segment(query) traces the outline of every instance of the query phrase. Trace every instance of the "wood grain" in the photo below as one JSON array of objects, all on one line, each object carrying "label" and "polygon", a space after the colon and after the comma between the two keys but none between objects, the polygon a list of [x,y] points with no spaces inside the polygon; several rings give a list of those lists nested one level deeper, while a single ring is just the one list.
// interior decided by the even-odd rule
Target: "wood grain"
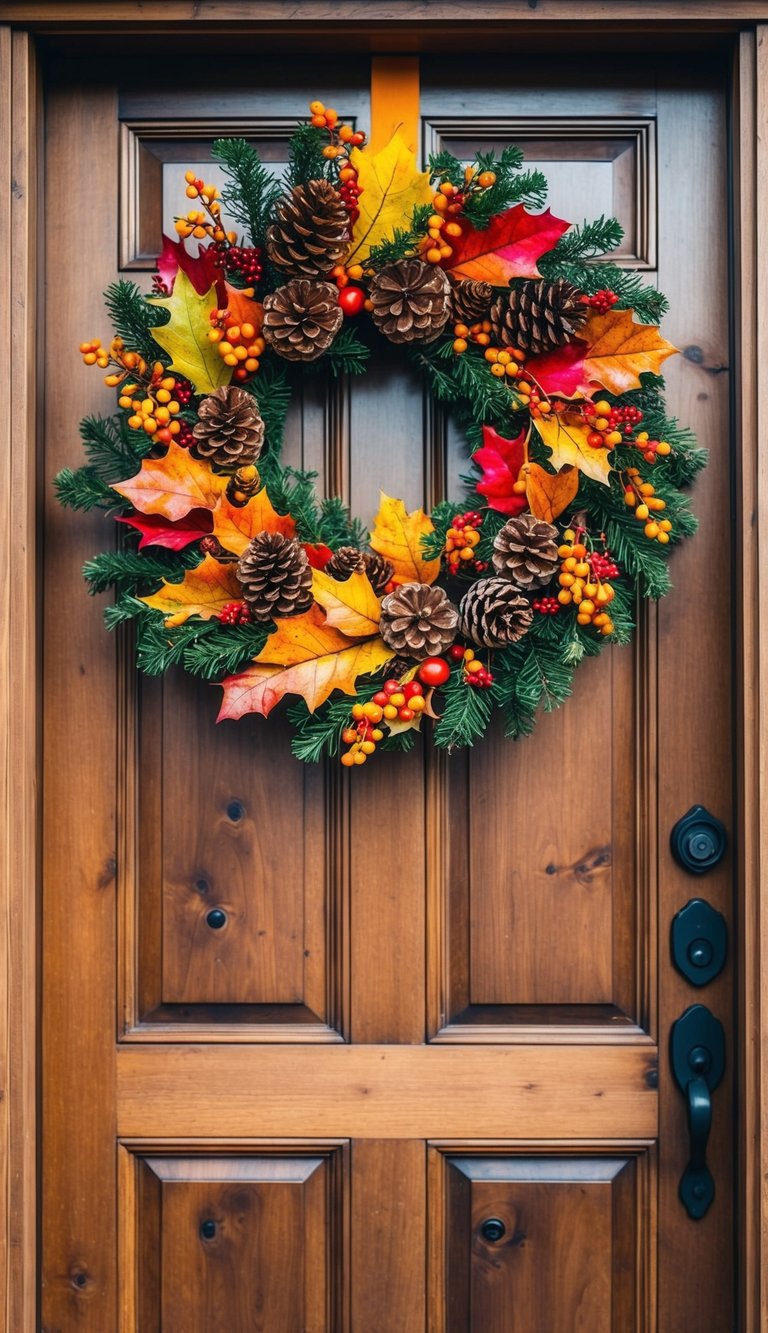
[{"label": "wood grain", "polygon": [[376,1329],[377,1333],[423,1333],[425,1325],[425,1280],[426,1148],[422,1140],[377,1140],[356,1139],[352,1146],[351,1237],[351,1329]]},{"label": "wood grain", "polygon": [[[225,1126],[231,1134],[346,1136],[364,1138],[527,1135],[642,1136],[653,1133],[656,1121],[655,1057],[641,1048],[520,1048],[500,1046],[478,1048],[338,1045],[302,1051],[300,1079],[296,1077],[297,1055],[291,1046],[229,1050],[213,1047],[124,1047],[117,1052],[118,1129],[121,1137],[193,1133],[214,1135]],[[213,1100],[206,1094],[209,1087],[218,1089]]]}]

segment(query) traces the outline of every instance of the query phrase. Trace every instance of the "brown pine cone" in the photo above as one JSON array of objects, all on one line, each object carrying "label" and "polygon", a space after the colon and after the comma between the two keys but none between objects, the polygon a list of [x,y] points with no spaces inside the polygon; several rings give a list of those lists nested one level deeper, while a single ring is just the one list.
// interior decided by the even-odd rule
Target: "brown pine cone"
[{"label": "brown pine cone", "polygon": [[244,598],[254,620],[265,621],[298,615],[308,610],[312,603],[312,571],[306,553],[298,542],[279,533],[262,532],[252,539],[237,565],[237,576],[242,586]]},{"label": "brown pine cone", "polygon": [[386,645],[396,652],[420,660],[443,653],[454,642],[458,621],[458,612],[442,589],[421,583],[409,583],[401,586],[384,598],[381,605],[380,633]]},{"label": "brown pine cone", "polygon": [[466,593],[459,606],[459,630],[462,635],[476,645],[488,648],[502,647],[515,642],[524,636],[530,627],[533,617],[533,611],[527,599],[523,597],[513,583],[506,578],[490,576],[476,581]]},{"label": "brown pine cone", "polygon": [[345,581],[350,578],[352,574],[365,571],[365,560],[364,553],[354,546],[341,546],[330,558],[324,568],[324,572],[338,581]]},{"label": "brown pine cone", "polygon": [[364,552],[365,571],[376,595],[382,594],[392,578],[394,573],[394,568],[392,564],[379,554],[374,552]]},{"label": "brown pine cone", "polygon": [[494,540],[493,564],[498,573],[525,589],[541,586],[549,582],[558,564],[558,533],[554,526],[526,512],[507,521]]},{"label": "brown pine cone", "polygon": [[472,279],[457,281],[452,290],[452,318],[454,322],[462,322],[470,325],[487,317],[493,298],[493,289],[490,283]]},{"label": "brown pine cone", "polygon": [[369,294],[373,307],[371,314],[373,322],[383,335],[393,343],[430,342],[438,336],[450,318],[451,308],[451,284],[445,272],[437,265],[433,265],[416,258],[409,258],[386,265],[372,278]]},{"label": "brown pine cone", "polygon": [[320,277],[327,274],[345,256],[349,241],[349,215],[341,195],[328,181],[321,179],[297,185],[276,209],[276,220],[267,231],[267,252],[271,262],[289,278]]},{"label": "brown pine cone", "polygon": [[194,444],[190,451],[195,457],[208,460],[222,468],[233,469],[254,463],[260,455],[264,440],[265,426],[254,397],[242,388],[230,385],[222,387],[202,399],[198,409],[198,420],[193,428]]},{"label": "brown pine cone", "polygon": [[499,296],[491,307],[489,316],[495,341],[501,346],[511,346],[533,354],[544,353],[572,341],[586,314],[578,290],[564,278],[551,282],[541,279],[526,281]]},{"label": "brown pine cone", "polygon": [[338,288],[333,284],[302,279],[295,279],[266,296],[263,303],[264,311],[263,336],[279,356],[292,361],[314,361],[328,350],[343,320],[343,313],[338,304]]}]

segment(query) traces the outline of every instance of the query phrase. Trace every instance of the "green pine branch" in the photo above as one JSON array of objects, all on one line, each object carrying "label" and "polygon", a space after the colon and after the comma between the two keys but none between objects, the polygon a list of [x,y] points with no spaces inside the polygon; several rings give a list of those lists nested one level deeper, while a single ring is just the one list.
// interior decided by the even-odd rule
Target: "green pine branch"
[{"label": "green pine branch", "polygon": [[104,301],[116,334],[123,339],[127,348],[139,352],[148,363],[159,361],[169,365],[171,358],[154,340],[150,329],[167,323],[171,315],[166,307],[150,305],[135,283],[121,279],[107,288],[104,294]]},{"label": "green pine branch", "polygon": [[493,217],[503,212],[513,204],[522,203],[531,208],[542,208],[546,200],[548,185],[545,175],[537,170],[521,171],[523,156],[519,149],[509,145],[499,155],[494,151],[476,154],[477,172],[493,171],[497,178],[492,186],[470,194],[464,208],[464,215],[477,229],[486,229]]},{"label": "green pine branch", "polygon": [[222,191],[222,201],[226,214],[244,229],[246,244],[264,247],[266,242],[266,232],[283,191],[280,183],[262,163],[256,150],[243,138],[224,138],[215,140],[212,146],[212,156],[223,168],[227,181]]},{"label": "green pine branch", "polygon": [[231,626],[224,626],[214,620],[202,623],[207,626],[205,633],[195,636],[183,652],[183,666],[190,672],[209,680],[217,680],[236,673],[243,669],[260,653],[266,642],[270,631],[267,626],[254,624]]},{"label": "green pine branch", "polygon": [[59,502],[68,508],[85,512],[98,508],[108,511],[129,509],[128,502],[124,500],[103,481],[91,467],[82,467],[75,470],[67,468],[61,470],[54,478],[53,483]]},{"label": "green pine branch", "polygon": [[289,158],[285,181],[287,188],[292,189],[311,180],[330,179],[333,173],[333,163],[323,156],[323,148],[330,142],[327,134],[320,129],[308,123],[303,123],[298,125],[291,137],[289,148]]},{"label": "green pine branch", "polygon": [[152,554],[128,549],[99,553],[83,565],[83,575],[88,583],[90,594],[98,594],[113,586],[120,591],[133,591],[138,588],[152,588],[161,578],[171,582],[181,581],[186,571],[197,566],[201,557],[195,548],[182,552],[174,552],[154,547]]},{"label": "green pine branch", "polygon": [[427,221],[432,211],[430,205],[419,205],[414,209],[408,228],[395,229],[393,235],[371,248],[364,266],[378,272],[386,265],[399,261],[413,254],[426,234],[427,228]]},{"label": "green pine branch", "polygon": [[465,683],[462,671],[458,670],[453,672],[443,688],[443,712],[434,729],[434,741],[438,747],[450,750],[458,746],[470,746],[484,734],[491,716],[493,700],[490,690],[472,687]]},{"label": "green pine branch", "polygon": [[357,331],[353,328],[347,327],[337,336],[323,359],[327,364],[335,378],[344,373],[355,375],[363,374],[367,369],[371,354],[371,349],[361,341]]}]

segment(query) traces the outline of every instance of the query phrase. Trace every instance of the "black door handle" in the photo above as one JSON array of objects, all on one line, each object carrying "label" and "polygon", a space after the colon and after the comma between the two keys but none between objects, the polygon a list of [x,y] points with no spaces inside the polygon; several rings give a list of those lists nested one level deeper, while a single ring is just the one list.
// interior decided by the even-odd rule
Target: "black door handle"
[{"label": "black door handle", "polygon": [[712,1123],[711,1091],[721,1082],[725,1066],[725,1036],[723,1026],[705,1006],[699,1004],[690,1007],[673,1025],[671,1032],[671,1056],[673,1072],[678,1085],[686,1100],[690,1147],[689,1160],[679,1184],[680,1198],[691,1218],[698,1221],[706,1214],[715,1197],[715,1182],[706,1162],[706,1150]]}]

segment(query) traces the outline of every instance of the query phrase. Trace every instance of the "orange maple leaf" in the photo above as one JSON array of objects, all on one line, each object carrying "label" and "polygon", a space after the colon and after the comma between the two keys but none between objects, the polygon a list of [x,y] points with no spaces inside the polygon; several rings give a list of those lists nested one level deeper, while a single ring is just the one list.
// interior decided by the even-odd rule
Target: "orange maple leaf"
[{"label": "orange maple leaf", "polygon": [[165,455],[158,459],[143,459],[139,473],[123,482],[113,484],[112,488],[129,500],[136,510],[146,514],[161,514],[173,521],[183,517],[193,508],[213,509],[227,482],[227,477],[215,475],[209,465],[194,458],[189,452],[171,440]]},{"label": "orange maple leaf", "polygon": [[163,579],[161,589],[156,593],[140,598],[147,606],[160,611],[166,616],[165,626],[181,625],[192,616],[209,619],[218,614],[228,602],[242,598],[242,589],[237,579],[233,564],[223,564],[207,554],[199,566],[186,572],[183,581],[174,584]]},{"label": "orange maple leaf", "polygon": [[610,392],[619,394],[641,386],[640,374],[644,372],[660,373],[661,362],[679,350],[661,336],[658,327],[639,324],[634,322],[631,310],[613,309],[602,315],[593,314],[579,330],[576,337],[588,344],[584,359],[584,369],[586,378],[597,382]]},{"label": "orange maple leaf", "polygon": [[246,296],[242,290],[232,287],[229,283],[225,283],[227,309],[236,321],[237,325],[250,324],[254,326],[257,336],[263,326],[263,304]]},{"label": "orange maple leaf", "polygon": [[379,508],[370,542],[371,547],[392,564],[394,569],[394,583],[420,582],[430,584],[436,580],[440,571],[440,558],[429,560],[424,555],[420,539],[434,532],[434,524],[421,508],[407,513],[402,500],[389,497],[382,491]]},{"label": "orange maple leaf", "polygon": [[532,461],[524,466],[523,471],[526,482],[526,495],[531,511],[536,518],[551,523],[562,513],[576,496],[579,485],[579,471],[575,466],[567,465],[554,475]]},{"label": "orange maple leaf", "polygon": [[246,550],[252,538],[261,532],[278,532],[288,537],[294,537],[296,530],[295,520],[289,515],[278,515],[271,503],[266,488],[262,488],[246,505],[239,507],[232,505],[225,495],[221,495],[213,512],[213,534],[227,551],[239,556]]},{"label": "orange maple leaf", "polygon": [[375,671],[394,655],[378,635],[365,640],[348,638],[326,622],[325,615],[319,607],[315,606],[300,616],[278,621],[276,630],[250,668],[223,681],[224,698],[218,720],[236,719],[252,711],[266,716],[288,692],[304,698],[311,713],[321,705],[335,689],[354,696],[356,677]]}]

